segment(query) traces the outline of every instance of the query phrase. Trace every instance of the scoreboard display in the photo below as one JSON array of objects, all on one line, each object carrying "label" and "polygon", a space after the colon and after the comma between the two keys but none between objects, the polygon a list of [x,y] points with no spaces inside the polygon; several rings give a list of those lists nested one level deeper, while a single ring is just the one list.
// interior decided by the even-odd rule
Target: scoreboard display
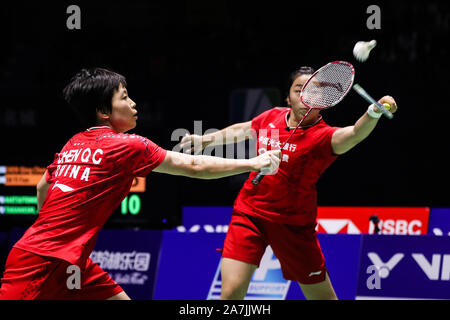
[{"label": "scoreboard display", "polygon": [[[132,228],[155,229],[166,229],[171,228],[181,223],[181,206],[178,202],[176,183],[168,190],[167,185],[172,178],[164,174],[164,180],[157,174],[151,174],[147,178],[135,177],[129,193],[110,217],[105,226],[107,228]],[[38,166],[21,166],[1,165],[0,170],[0,229],[4,230],[14,227],[29,227],[38,216],[36,189],[37,184],[47,168]]]}]

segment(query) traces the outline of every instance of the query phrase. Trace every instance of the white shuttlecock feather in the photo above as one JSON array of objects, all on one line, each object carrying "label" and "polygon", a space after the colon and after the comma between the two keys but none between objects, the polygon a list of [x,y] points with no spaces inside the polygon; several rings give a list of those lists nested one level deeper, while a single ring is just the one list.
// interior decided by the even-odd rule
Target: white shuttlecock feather
[{"label": "white shuttlecock feather", "polygon": [[377,43],[376,40],[369,41],[371,42],[360,41],[356,43],[353,49],[353,54],[356,59],[361,62],[363,62],[367,60],[369,56],[371,50],[375,47]]}]

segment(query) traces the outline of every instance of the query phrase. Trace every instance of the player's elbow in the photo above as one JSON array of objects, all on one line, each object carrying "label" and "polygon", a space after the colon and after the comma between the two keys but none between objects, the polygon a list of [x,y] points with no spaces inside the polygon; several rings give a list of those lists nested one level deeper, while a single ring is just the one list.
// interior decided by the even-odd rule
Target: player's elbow
[{"label": "player's elbow", "polygon": [[196,156],[191,156],[185,168],[185,175],[192,178],[199,179],[210,179],[211,177],[210,167],[207,162],[202,157]]},{"label": "player's elbow", "polygon": [[341,155],[349,151],[355,147],[357,145],[365,139],[360,139],[354,138],[356,139],[349,139],[343,142],[336,144],[332,145],[332,149],[334,154],[339,155]]},{"label": "player's elbow", "polygon": [[191,178],[200,179],[212,179],[212,175],[213,173],[209,167],[207,165],[203,164],[192,164],[189,171],[189,175]]},{"label": "player's elbow", "polygon": [[44,179],[40,180],[36,186],[36,191],[39,193],[46,192],[48,189],[50,185],[44,180],[42,180]]},{"label": "player's elbow", "polygon": [[210,167],[207,162],[200,156],[183,154],[169,151],[165,160],[153,171],[164,173],[183,176],[192,178],[201,179],[210,179]]},{"label": "player's elbow", "polygon": [[333,136],[331,142],[333,153],[339,155],[346,153],[354,147],[365,139],[365,137],[357,132],[353,126],[347,127],[337,131]]}]

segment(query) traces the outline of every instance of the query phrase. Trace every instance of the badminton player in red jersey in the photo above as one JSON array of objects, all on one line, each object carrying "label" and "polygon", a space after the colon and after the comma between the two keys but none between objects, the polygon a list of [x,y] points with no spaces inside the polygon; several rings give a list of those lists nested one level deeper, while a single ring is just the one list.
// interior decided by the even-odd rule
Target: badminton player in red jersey
[{"label": "badminton player in red jersey", "polygon": [[[0,290],[0,299],[130,299],[127,295],[111,277],[89,258],[100,230],[113,211],[129,192],[134,177],[147,175],[152,171],[195,178],[212,179],[250,171],[267,170],[274,173],[280,162],[279,151],[247,160],[237,160],[203,156],[194,156],[164,150],[148,139],[138,135],[124,133],[136,126],[137,112],[135,103],[129,98],[124,77],[108,70],[98,68],[89,70],[84,69],[74,77],[64,91],[65,99],[80,112],[90,116],[95,125],[73,136],[56,156],[37,186],[39,217],[13,247],[7,259]],[[80,287],[68,286],[68,278],[77,268],[80,273]]]},{"label": "badminton player in red jersey", "polygon": [[[271,246],[280,263],[283,275],[288,280],[297,281],[307,299],[337,299],[326,269],[324,257],[316,237],[316,219],[317,205],[316,182],[327,167],[340,155],[348,151],[366,138],[375,127],[381,114],[377,107],[371,107],[354,125],[342,128],[330,126],[324,122],[318,110],[312,110],[288,143],[283,147],[281,164],[276,175],[266,176],[256,187],[251,181],[257,175],[251,172],[248,179],[244,184],[234,204],[232,217],[223,248],[221,266],[222,286],[221,299],[244,299],[250,280],[264,253],[267,245]],[[261,114],[247,122],[235,124],[217,132],[203,136],[193,135],[184,137],[181,142],[181,147],[188,151],[196,153],[207,146],[215,146],[256,137],[258,154],[279,148],[309,109],[301,103],[299,96],[303,85],[314,71],[311,67],[303,67],[291,74],[289,81],[287,101],[289,108],[275,107]],[[390,103],[392,113],[398,109],[393,97],[385,96],[378,101],[382,103]]]}]

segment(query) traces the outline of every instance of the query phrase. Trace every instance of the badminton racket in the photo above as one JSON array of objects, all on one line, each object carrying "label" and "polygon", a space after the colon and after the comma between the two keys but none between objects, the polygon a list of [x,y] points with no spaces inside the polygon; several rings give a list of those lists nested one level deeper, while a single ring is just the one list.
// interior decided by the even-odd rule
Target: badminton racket
[{"label": "badminton racket", "polygon": [[379,108],[388,119],[392,119],[393,118],[393,114],[382,105],[370,96],[359,84],[355,84],[353,87],[354,90],[369,103],[374,104]]}]

